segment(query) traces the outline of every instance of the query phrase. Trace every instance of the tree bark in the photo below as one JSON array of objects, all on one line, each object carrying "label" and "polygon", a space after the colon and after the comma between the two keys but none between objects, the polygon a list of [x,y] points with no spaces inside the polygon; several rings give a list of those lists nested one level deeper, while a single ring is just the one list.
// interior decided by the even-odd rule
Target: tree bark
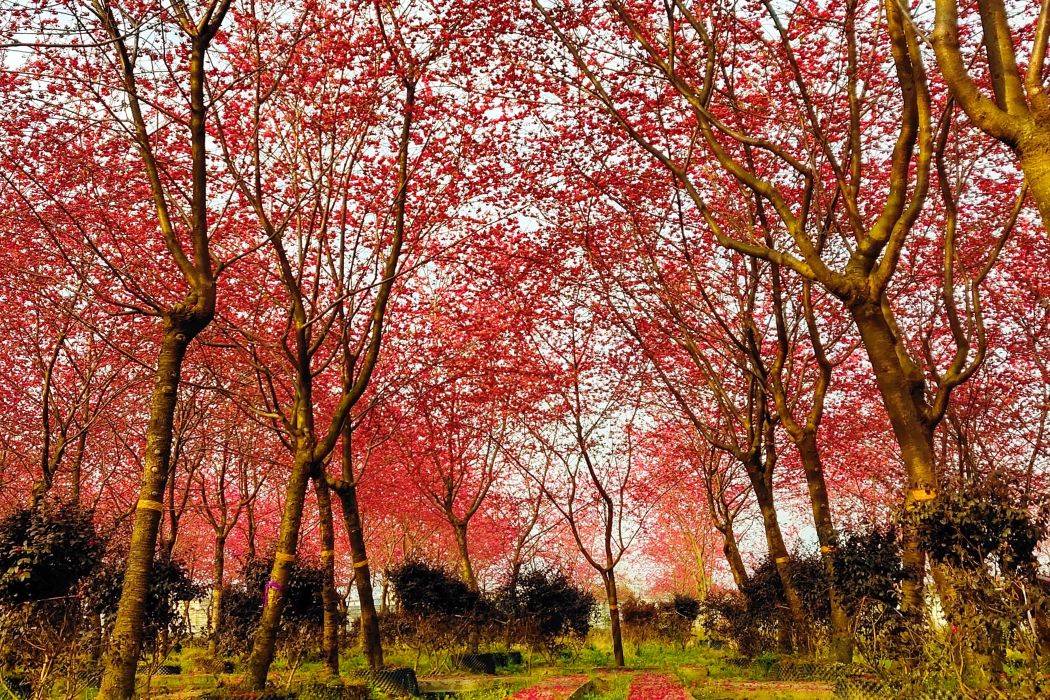
[{"label": "tree bark", "polygon": [[220,650],[219,642],[222,625],[222,612],[226,537],[217,535],[215,539],[215,548],[213,560],[210,632],[209,649],[210,656],[215,660],[219,660]]},{"label": "tree bark", "polygon": [[106,656],[104,673],[99,693],[100,697],[122,700],[133,697],[135,687],[135,676],[140,652],[148,583],[153,564],[171,453],[174,416],[183,360],[189,343],[206,323],[190,323],[169,316],[165,321],[165,328],[159,353],[146,436],[146,448],[143,471],[130,546],[117,613]]},{"label": "tree bark", "polygon": [[[897,339],[878,304],[864,303],[851,306],[850,310],[873,368],[877,384],[905,465],[908,482],[905,495],[906,507],[936,495],[938,484],[933,451],[928,438],[929,432],[917,403],[921,399],[924,388],[920,381],[912,380],[901,362]],[[925,554],[920,547],[914,527],[906,523],[902,529],[904,576],[902,606],[907,613],[921,615],[924,609],[923,592],[923,580],[925,573]]]},{"label": "tree bark", "polygon": [[326,669],[334,676],[339,676],[339,629],[338,596],[335,588],[334,555],[334,534],[331,499],[326,477],[323,472],[313,479],[319,514],[319,521],[321,540],[321,561],[324,573],[322,589],[323,621],[323,652]]},{"label": "tree bark", "polygon": [[828,579],[831,626],[831,655],[836,662],[848,664],[852,662],[853,642],[849,618],[843,606],[838,588],[835,584],[834,553],[838,543],[838,536],[833,522],[821,458],[814,433],[806,431],[796,443],[807,480],[812,512],[820,546],[821,558]]},{"label": "tree bark", "polygon": [[285,601],[284,593],[288,585],[297,547],[300,532],[305,495],[311,475],[315,472],[316,466],[312,461],[313,444],[309,442],[298,446],[296,457],[286,490],[285,505],[275,558],[269,582],[265,591],[266,601],[253,641],[253,647],[248,663],[246,680],[251,690],[263,690],[275,654],[278,628]]},{"label": "tree bark", "polygon": [[747,572],[741,556],[735,534],[730,525],[723,533],[723,552],[728,564],[736,586],[741,593],[745,591],[748,580]]},{"label": "tree bark", "polygon": [[756,500],[759,506],[769,553],[779,575],[791,617],[795,627],[796,637],[804,646],[808,646],[809,639],[808,620],[804,605],[792,578],[790,557],[784,541],[775,507],[771,485],[754,470],[750,465],[748,470]]},{"label": "tree bark", "polygon": [[1021,167],[1029,187],[1029,191],[1039,211],[1045,229],[1050,233],[1050,128],[1042,128],[1032,124],[1025,132],[1016,149]]},{"label": "tree bark", "polygon": [[346,474],[344,470],[344,480],[336,492],[342,505],[344,524],[347,532],[353,566],[353,574],[360,605],[360,628],[362,649],[371,669],[378,670],[384,665],[378,613],[376,609],[370,573],[370,568],[367,557],[356,493],[356,487],[352,479],[345,479]]},{"label": "tree bark", "polygon": [[467,524],[464,522],[458,522],[453,525],[463,580],[472,591],[479,591],[479,586],[469,554],[467,535]]},{"label": "tree bark", "polygon": [[610,616],[610,627],[615,663],[617,667],[625,667],[625,662],[621,624],[618,602],[618,594],[614,568],[603,572],[603,577],[606,588],[607,599]]}]

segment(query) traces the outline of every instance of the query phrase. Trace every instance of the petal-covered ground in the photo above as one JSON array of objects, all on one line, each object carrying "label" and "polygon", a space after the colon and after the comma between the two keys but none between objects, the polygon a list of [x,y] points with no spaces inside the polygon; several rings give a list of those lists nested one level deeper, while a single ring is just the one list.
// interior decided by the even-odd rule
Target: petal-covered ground
[{"label": "petal-covered ground", "polygon": [[567,700],[582,695],[581,690],[590,685],[590,678],[585,675],[575,675],[573,676],[562,676],[548,679],[530,687],[520,691],[512,696],[513,700]]},{"label": "petal-covered ground", "polygon": [[633,678],[626,700],[692,700],[692,696],[684,689],[678,681],[667,674],[657,673],[640,673]]}]

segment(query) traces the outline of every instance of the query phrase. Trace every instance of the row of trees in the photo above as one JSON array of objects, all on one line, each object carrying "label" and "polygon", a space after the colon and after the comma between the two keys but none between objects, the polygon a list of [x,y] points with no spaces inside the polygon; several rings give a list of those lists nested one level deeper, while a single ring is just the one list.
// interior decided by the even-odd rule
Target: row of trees
[{"label": "row of trees", "polygon": [[[9,234],[4,264],[2,392],[11,414],[0,433],[4,508],[69,498],[128,541],[119,607],[107,643],[101,694],[131,697],[155,561],[208,561],[213,630],[221,630],[227,556],[275,552],[247,665],[250,686],[263,687],[273,660],[295,560],[308,552],[323,562],[323,636],[328,668],[338,673],[338,589],[352,583],[362,604],[361,638],[371,666],[384,665],[372,571],[418,556],[449,560],[476,593],[500,566],[515,580],[536,556],[600,580],[610,613],[616,663],[624,664],[617,574],[632,555],[665,572],[653,588],[705,596],[715,580],[748,590],[761,558],[775,570],[797,646],[805,647],[813,622],[792,571],[800,524],[811,525],[826,587],[832,656],[851,661],[855,628],[836,570],[844,530],[937,506],[948,496],[1009,482],[1004,507],[1032,515],[1046,494],[1050,296],[1046,263],[1050,158],[1044,70],[1050,7],[1010,15],[1002,2],[919,4],[854,0],[843,5],[751,3],[378,3],[64,1],[7,6],[2,28],[1,222]],[[967,614],[953,567],[934,556],[915,518],[902,518],[901,616],[923,618],[928,570],[949,617]]]}]

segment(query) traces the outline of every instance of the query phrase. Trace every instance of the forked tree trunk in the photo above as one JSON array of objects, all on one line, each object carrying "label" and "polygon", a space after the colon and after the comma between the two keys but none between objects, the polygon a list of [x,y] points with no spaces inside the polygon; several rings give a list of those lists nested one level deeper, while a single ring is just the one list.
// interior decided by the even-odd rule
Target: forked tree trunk
[{"label": "forked tree trunk", "polygon": [[209,654],[214,660],[218,661],[220,653],[220,635],[222,627],[222,612],[226,537],[218,534],[215,538],[215,548],[213,558],[212,587],[210,625]]},{"label": "forked tree trunk", "polygon": [[264,592],[266,600],[254,637],[252,651],[248,663],[246,682],[252,690],[263,690],[275,654],[278,629],[285,602],[285,594],[289,581],[299,537],[306,491],[311,474],[315,473],[317,466],[312,462],[313,444],[308,441],[299,445],[286,491],[284,512],[273,567]]},{"label": "forked tree trunk", "polygon": [[610,629],[615,663],[617,667],[625,667],[625,662],[620,615],[619,611],[617,586],[614,568],[601,572],[605,583],[608,607],[610,616]]},{"label": "forked tree trunk", "polygon": [[361,521],[357,500],[356,489],[352,479],[345,479],[346,474],[344,471],[344,480],[336,492],[340,500],[352,558],[354,581],[360,604],[360,624],[362,649],[371,669],[377,670],[383,667],[383,653],[380,633],[379,618],[376,608]]},{"label": "forked tree trunk", "polygon": [[148,584],[153,564],[171,453],[174,416],[183,360],[190,341],[205,325],[200,323],[190,324],[168,317],[166,321],[159,354],[147,429],[143,471],[130,546],[116,618],[108,646],[99,697],[121,700],[132,697],[135,689],[135,678],[141,645]]},{"label": "forked tree trunk", "polygon": [[[905,504],[909,505],[936,495],[938,482],[933,451],[928,438],[929,432],[919,408],[924,388],[920,382],[910,378],[897,353],[905,351],[897,346],[897,340],[880,307],[875,304],[859,304],[850,308],[875,375],[876,382],[904,461],[908,482],[906,487]],[[925,573],[925,554],[919,544],[915,528],[906,523],[902,529],[903,559],[905,574],[903,585],[902,606],[906,613],[922,615],[924,610],[923,593],[923,580]]]},{"label": "forked tree trunk", "polygon": [[323,471],[314,480],[314,487],[319,513],[319,524],[321,539],[321,561],[323,569],[322,597],[323,615],[323,652],[326,668],[334,677],[339,675],[339,625],[338,596],[335,588],[334,555],[334,534],[331,499],[327,482]]}]

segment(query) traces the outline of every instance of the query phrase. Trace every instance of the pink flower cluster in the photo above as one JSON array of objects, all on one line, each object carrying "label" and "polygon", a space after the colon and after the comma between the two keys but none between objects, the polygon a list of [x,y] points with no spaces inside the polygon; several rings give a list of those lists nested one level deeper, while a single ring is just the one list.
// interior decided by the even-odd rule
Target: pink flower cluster
[{"label": "pink flower cluster", "polygon": [[626,700],[692,700],[692,696],[674,679],[667,674],[651,673],[640,673],[633,678]]},{"label": "pink flower cluster", "polygon": [[583,685],[589,681],[588,676],[582,675],[565,676],[548,679],[512,695],[512,700],[566,700]]}]

